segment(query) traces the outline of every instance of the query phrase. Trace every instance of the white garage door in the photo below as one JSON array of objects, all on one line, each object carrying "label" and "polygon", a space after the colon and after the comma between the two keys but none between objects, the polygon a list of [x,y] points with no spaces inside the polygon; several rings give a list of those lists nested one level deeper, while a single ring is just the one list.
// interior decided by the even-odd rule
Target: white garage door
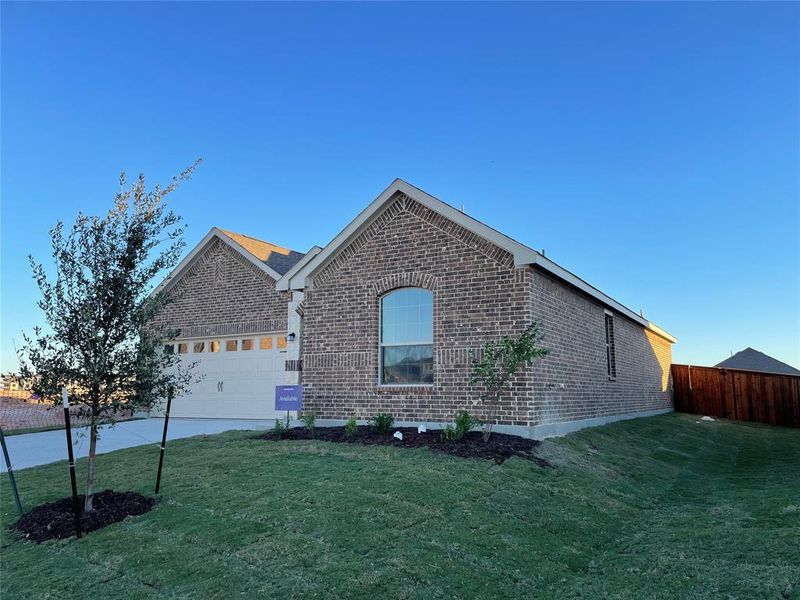
[{"label": "white garage door", "polygon": [[285,361],[286,338],[284,333],[268,333],[246,336],[208,338],[182,341],[174,344],[171,351],[177,352],[184,364],[197,363],[192,374],[203,378],[193,385],[191,394],[176,398],[172,405],[171,416],[188,417],[248,419],[270,419],[275,417],[274,404],[275,386],[286,383]]}]

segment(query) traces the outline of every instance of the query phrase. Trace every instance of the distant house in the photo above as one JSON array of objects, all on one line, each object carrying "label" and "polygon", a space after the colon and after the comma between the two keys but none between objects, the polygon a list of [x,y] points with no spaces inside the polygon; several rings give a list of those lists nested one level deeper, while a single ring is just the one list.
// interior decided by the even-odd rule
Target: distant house
[{"label": "distant house", "polygon": [[748,347],[714,366],[720,368],[738,369],[771,373],[794,375],[800,375],[800,370],[752,348]]},{"label": "distant house", "polygon": [[0,381],[0,391],[7,392],[13,392],[17,391],[21,389],[17,380],[13,375],[9,374],[10,375],[4,375]]}]

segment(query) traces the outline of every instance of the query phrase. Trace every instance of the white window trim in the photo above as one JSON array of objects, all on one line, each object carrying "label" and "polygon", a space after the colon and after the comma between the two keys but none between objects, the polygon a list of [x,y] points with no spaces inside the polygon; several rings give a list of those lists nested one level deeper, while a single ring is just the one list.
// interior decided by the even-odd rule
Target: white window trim
[{"label": "white window trim", "polygon": [[435,381],[431,383],[383,383],[383,347],[412,346],[430,346],[433,351],[433,321],[431,324],[431,341],[407,342],[385,344],[382,339],[383,303],[383,299],[389,295],[403,289],[421,289],[430,293],[433,301],[434,292],[418,286],[403,286],[405,287],[394,288],[386,292],[378,297],[378,361],[377,386],[385,388],[395,388],[399,387],[408,388],[430,388],[434,387]]}]

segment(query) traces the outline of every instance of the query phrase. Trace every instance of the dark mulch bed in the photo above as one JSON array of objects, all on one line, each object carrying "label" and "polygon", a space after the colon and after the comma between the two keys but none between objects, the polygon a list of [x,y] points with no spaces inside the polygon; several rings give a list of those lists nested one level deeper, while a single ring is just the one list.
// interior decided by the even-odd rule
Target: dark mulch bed
[{"label": "dark mulch bed", "polygon": [[[75,536],[75,521],[72,498],[68,497],[38,506],[26,513],[13,525],[14,529],[26,534],[26,538],[40,543],[50,539],[60,539]],[[105,490],[94,495],[92,512],[81,514],[81,528],[82,534],[93,531],[123,520],[129,516],[144,514],[152,509],[155,503],[153,498],[146,497],[134,492],[117,492],[110,490]],[[82,508],[84,496],[80,494],[79,499]]]},{"label": "dark mulch bed", "polygon": [[[540,466],[548,466],[547,462],[535,456],[534,449],[541,443],[534,440],[512,435],[492,433],[488,442],[484,442],[481,433],[477,431],[471,432],[460,441],[452,442],[442,441],[440,430],[429,430],[418,434],[417,427],[405,427],[393,428],[390,433],[377,433],[369,426],[359,426],[357,432],[352,439],[347,438],[344,427],[319,427],[315,429],[313,437],[307,429],[299,427],[287,430],[281,440],[304,440],[315,439],[323,441],[369,445],[387,445],[408,448],[428,447],[434,451],[453,455],[464,458],[490,459],[500,464],[512,456],[516,456],[537,462]],[[271,431],[258,436],[258,439],[275,440],[275,435]],[[398,430],[404,435],[400,441],[392,436]]]}]

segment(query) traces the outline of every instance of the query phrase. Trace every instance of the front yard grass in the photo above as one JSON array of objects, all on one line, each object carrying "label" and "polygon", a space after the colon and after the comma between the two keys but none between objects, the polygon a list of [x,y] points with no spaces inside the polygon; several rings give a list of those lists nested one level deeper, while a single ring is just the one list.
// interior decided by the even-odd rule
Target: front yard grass
[{"label": "front yard grass", "polygon": [[[2,569],[1,598],[227,598],[238,597],[327,598],[800,598],[800,431],[729,422],[699,423],[693,416],[673,414],[611,425],[544,442],[536,451],[554,466],[548,468],[514,457],[501,465],[408,449],[306,441],[274,442],[254,439],[254,432],[236,432],[169,442],[160,502],[153,511],[76,539],[37,544],[20,539],[7,528],[17,518],[6,475],[2,479]],[[99,487],[151,494],[159,448],[155,444],[98,456]],[[21,495],[26,508],[68,495],[69,481],[65,462],[17,472]]]}]

